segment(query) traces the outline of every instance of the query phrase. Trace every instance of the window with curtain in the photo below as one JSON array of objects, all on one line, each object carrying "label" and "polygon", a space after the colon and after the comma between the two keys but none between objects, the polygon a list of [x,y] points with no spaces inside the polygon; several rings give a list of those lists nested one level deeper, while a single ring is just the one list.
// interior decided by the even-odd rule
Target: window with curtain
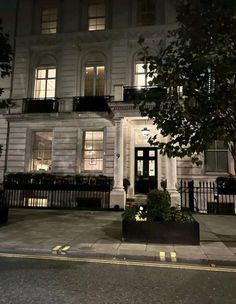
[{"label": "window with curtain", "polygon": [[155,19],[156,1],[154,0],[137,0],[137,25],[145,26],[146,25],[151,25],[155,24]]},{"label": "window with curtain", "polygon": [[37,131],[32,133],[32,151],[31,156],[32,154],[30,170],[33,171],[51,171],[52,165],[52,145],[53,133],[50,131]]},{"label": "window with curtain", "polygon": [[105,2],[103,1],[98,2],[90,3],[88,6],[88,30],[91,31],[104,30],[105,28],[106,17],[105,14]]},{"label": "window with curtain", "polygon": [[215,172],[228,172],[228,149],[226,145],[221,141],[214,141],[214,142],[210,147],[209,149],[205,151],[205,172],[210,172],[208,173]]},{"label": "window with curtain", "polygon": [[38,67],[40,68],[36,68],[35,75],[34,95],[34,98],[44,99],[45,98],[53,98],[55,97],[56,89],[56,68],[54,67]]},{"label": "window with curtain", "polygon": [[83,170],[86,171],[102,171],[103,169],[103,153],[104,155],[103,138],[104,136],[103,131],[85,131],[84,133],[83,154]]},{"label": "window with curtain", "polygon": [[85,69],[85,96],[102,96],[104,95],[105,85],[105,67],[101,65],[97,66],[96,65],[92,65],[90,66],[86,66]]},{"label": "window with curtain", "polygon": [[44,8],[46,9],[42,9],[41,22],[41,33],[44,34],[53,34],[57,32],[58,16],[58,12],[57,8]]}]

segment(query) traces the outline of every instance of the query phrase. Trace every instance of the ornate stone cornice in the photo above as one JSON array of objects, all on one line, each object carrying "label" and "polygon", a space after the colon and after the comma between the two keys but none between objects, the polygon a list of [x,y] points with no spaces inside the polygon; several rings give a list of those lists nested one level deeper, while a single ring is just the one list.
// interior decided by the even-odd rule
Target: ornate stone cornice
[{"label": "ornate stone cornice", "polygon": [[89,31],[73,33],[60,33],[49,35],[36,35],[17,37],[16,41],[17,47],[24,46],[28,46],[32,47],[40,45],[41,46],[60,46],[66,43],[77,45],[80,44],[89,44],[106,43],[109,41],[121,40],[125,40],[137,42],[138,37],[141,36],[148,40],[153,40],[162,38],[166,36],[168,30],[170,30],[174,26],[160,25],[155,26],[137,27],[122,29],[117,29],[101,31],[95,31],[89,32]]},{"label": "ornate stone cornice", "polygon": [[110,103],[109,105],[112,112],[114,116],[114,118],[119,117],[140,117],[141,115],[139,109],[137,108],[132,104],[127,104],[123,103],[119,102],[121,103]]}]

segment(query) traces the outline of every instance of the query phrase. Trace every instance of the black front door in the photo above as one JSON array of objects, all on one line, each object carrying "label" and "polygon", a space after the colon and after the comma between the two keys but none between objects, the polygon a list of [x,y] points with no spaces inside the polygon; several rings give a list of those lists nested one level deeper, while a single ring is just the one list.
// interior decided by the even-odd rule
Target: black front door
[{"label": "black front door", "polygon": [[157,188],[157,149],[153,148],[135,148],[135,193],[139,193],[146,194],[151,190]]}]

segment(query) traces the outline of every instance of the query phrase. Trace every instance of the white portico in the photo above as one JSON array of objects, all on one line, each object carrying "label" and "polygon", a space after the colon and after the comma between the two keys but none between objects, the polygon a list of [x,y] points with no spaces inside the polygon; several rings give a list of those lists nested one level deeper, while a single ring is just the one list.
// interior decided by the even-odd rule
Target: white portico
[{"label": "white portico", "polygon": [[[117,205],[121,208],[125,208],[126,198],[132,198],[134,199],[141,195],[144,197],[151,189],[161,188],[160,184],[163,179],[167,179],[167,189],[171,196],[171,201],[173,206],[179,205],[180,201],[180,197],[178,191],[176,190],[177,176],[176,159],[161,155],[157,149],[148,143],[148,137],[157,134],[161,136],[155,128],[149,119],[140,117],[128,116],[128,111],[123,117],[120,110],[118,116],[114,118],[115,129],[114,166],[114,183],[110,198],[110,204],[111,208]],[[126,178],[131,182],[126,195],[124,190],[123,183],[123,178]],[[143,134],[147,129],[150,134]]]}]

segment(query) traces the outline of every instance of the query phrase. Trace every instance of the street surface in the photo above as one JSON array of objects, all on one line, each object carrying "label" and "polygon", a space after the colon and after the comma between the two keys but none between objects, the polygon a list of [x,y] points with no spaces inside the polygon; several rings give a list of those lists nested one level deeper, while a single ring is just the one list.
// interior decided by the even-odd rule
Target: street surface
[{"label": "street surface", "polygon": [[178,304],[183,303],[189,304],[193,303],[210,304],[216,303],[223,304],[236,304],[236,270],[227,268],[226,272],[213,267],[212,271],[196,265],[194,270],[184,269],[174,269],[171,265],[163,268],[161,263],[157,264],[139,263],[135,265],[124,260],[122,265],[116,264],[117,261],[107,261],[99,260],[92,262],[90,260],[82,262],[70,260],[66,260],[66,257],[59,260],[54,257],[48,259],[14,258],[10,258],[0,257],[0,304],[47,304],[51,303],[55,304],[91,304],[110,303],[114,304],[123,303],[137,304],[142,303],[168,304],[169,303]]}]

